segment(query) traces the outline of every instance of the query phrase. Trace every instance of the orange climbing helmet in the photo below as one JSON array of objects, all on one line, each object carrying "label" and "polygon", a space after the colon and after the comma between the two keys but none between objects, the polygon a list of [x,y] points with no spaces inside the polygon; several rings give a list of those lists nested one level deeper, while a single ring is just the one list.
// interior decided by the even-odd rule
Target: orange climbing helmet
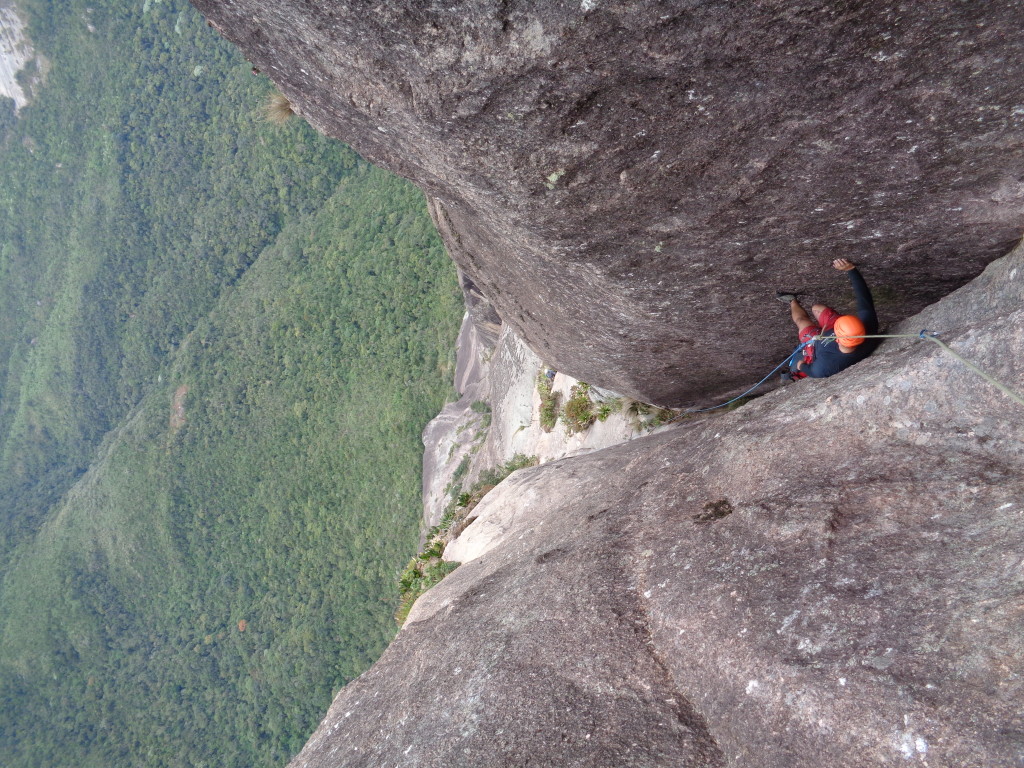
[{"label": "orange climbing helmet", "polygon": [[864,342],[863,336],[867,332],[863,323],[858,317],[852,315],[841,315],[835,322],[833,329],[839,344],[848,347],[854,347]]}]

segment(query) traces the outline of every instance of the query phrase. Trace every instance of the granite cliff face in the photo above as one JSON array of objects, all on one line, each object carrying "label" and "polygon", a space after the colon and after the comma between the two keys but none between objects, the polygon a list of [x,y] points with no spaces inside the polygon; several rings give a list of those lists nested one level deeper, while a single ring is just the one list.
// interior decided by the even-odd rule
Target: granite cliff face
[{"label": "granite cliff face", "polygon": [[689,0],[473,1],[448,4],[416,1],[307,3],[296,0],[194,0],[194,4],[268,76],[313,125],[424,187],[449,248],[468,281],[546,362],[583,380],[664,406],[694,403],[733,390],[781,358],[792,340],[787,318],[771,300],[776,288],[796,289],[842,305],[846,287],[825,266],[840,255],[863,262],[887,323],[906,317],[978,274],[986,263],[1008,251],[1024,226],[1024,51],[1016,37],[1024,12],[1017,1],[908,3],[874,0],[846,3],[756,1],[737,4]]},{"label": "granite cliff face", "polygon": [[[774,768],[921,766],[1009,768],[1024,763],[1024,528],[1024,407],[989,386],[937,346],[921,340],[888,341],[874,357],[830,379],[795,383],[728,414],[703,417],[612,448],[519,471],[490,493],[477,509],[478,517],[445,552],[464,564],[420,599],[395,642],[374,667],[343,690],[292,768],[355,766],[628,766]],[[1018,389],[1024,381],[1024,249],[1017,249],[970,284],[907,322],[901,330],[940,329],[952,348]]]},{"label": "granite cliff face", "polygon": [[[457,265],[479,335],[493,345],[504,321],[547,363],[580,379],[665,406],[706,402],[750,385],[793,347],[788,315],[771,297],[781,287],[843,307],[848,284],[826,265],[836,255],[860,261],[885,322],[911,332],[933,327],[961,353],[1019,390],[1024,386],[1024,251],[1009,252],[1024,227],[1024,52],[1016,38],[1024,16],[1019,2],[774,2],[480,0],[458,3],[192,0],[316,126],[420,185]],[[293,766],[630,766],[772,768],[1024,765],[1024,549],[1024,410],[926,340],[901,340],[831,380],[797,382],[728,414],[705,415],[622,445],[520,471],[489,493],[445,556],[465,564],[419,600],[398,638],[375,666],[341,692]]]}]

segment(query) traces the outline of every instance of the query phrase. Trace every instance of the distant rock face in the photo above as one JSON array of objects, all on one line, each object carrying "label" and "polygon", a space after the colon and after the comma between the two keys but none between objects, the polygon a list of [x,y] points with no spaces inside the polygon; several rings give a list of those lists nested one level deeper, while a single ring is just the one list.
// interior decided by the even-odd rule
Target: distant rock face
[{"label": "distant rock face", "polygon": [[8,0],[0,0],[0,97],[5,97],[14,101],[15,110],[19,110],[28,103],[29,98],[15,76],[36,56],[25,34],[24,25],[18,13]]},{"label": "distant rock face", "polygon": [[[533,457],[540,463],[609,447],[646,434],[649,430],[621,399],[592,388],[588,391],[596,412],[604,401],[610,410],[583,431],[574,432],[561,414],[553,429],[543,429],[540,417],[541,402],[536,381],[543,363],[515,334],[510,327],[504,325],[496,345],[488,346],[466,313],[458,340],[455,388],[461,395],[458,401],[447,404],[422,432],[425,451],[423,472],[424,520],[427,527],[437,525],[459,491],[471,488],[483,472],[503,466],[518,457]],[[580,383],[562,373],[556,373],[549,384],[563,406],[571,398],[573,387]]]},{"label": "distant rock face", "polygon": [[684,0],[477,0],[455,3],[265,0],[192,0],[279,87],[314,126],[421,185],[432,199],[435,217],[462,272],[543,359],[571,375],[652,403],[685,405],[735,389],[779,360],[794,341],[787,316],[771,298],[777,288],[797,289],[840,306],[849,300],[845,283],[826,267],[837,255],[863,262],[886,322],[904,318],[977,275],[988,261],[1007,252],[1024,226],[1024,50],[1018,39],[1024,8],[1017,0],[836,3],[760,0],[741,4]]},{"label": "distant rock face", "polygon": [[[375,666],[343,690],[292,768],[355,766],[624,766],[786,768],[926,766],[1008,768],[1024,763],[1024,409],[934,345],[922,340],[901,340],[885,344],[873,358],[827,380],[797,382],[728,414],[704,417],[647,438],[515,473],[477,506],[478,518],[448,550],[466,562],[418,602],[401,634]],[[977,280],[910,320],[902,330],[939,329],[952,348],[1018,390],[1024,381],[1024,248],[988,268]]]},{"label": "distant rock face", "polygon": [[464,318],[457,342],[455,388],[460,396],[458,400],[446,404],[440,413],[427,425],[422,434],[424,453],[422,481],[425,526],[429,528],[438,524],[452,499],[450,494],[471,464],[487,434],[490,415],[472,410],[474,404],[488,400],[489,389],[487,375],[489,367],[482,359],[490,353],[490,348],[481,338],[477,326],[471,322],[468,314]]}]

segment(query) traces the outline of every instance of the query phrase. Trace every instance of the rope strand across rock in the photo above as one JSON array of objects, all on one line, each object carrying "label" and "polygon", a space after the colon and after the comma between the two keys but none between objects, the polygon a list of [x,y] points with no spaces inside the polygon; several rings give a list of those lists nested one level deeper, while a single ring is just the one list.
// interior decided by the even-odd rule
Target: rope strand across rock
[{"label": "rope strand across rock", "polygon": [[[1024,407],[1024,397],[1017,393],[971,362],[960,355],[938,338],[939,333],[923,329],[917,334],[881,334],[863,335],[856,338],[873,339],[911,338],[932,341],[971,370],[1011,399]],[[818,340],[836,340],[835,335],[819,335],[801,344],[761,380],[741,394],[721,404],[699,409],[687,409],[665,423],[671,424],[684,416],[723,408],[745,397],[754,391],[790,361],[795,354],[800,352],[808,345]]]}]

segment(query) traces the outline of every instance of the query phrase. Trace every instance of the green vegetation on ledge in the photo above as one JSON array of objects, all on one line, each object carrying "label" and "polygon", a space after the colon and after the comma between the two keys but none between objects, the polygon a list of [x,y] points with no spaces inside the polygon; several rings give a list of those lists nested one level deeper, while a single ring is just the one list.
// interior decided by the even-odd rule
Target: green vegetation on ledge
[{"label": "green vegetation on ledge", "polygon": [[566,427],[567,434],[572,435],[586,430],[592,425],[596,418],[594,404],[591,400],[589,394],[590,387],[587,383],[579,382],[570,389],[570,396],[562,408],[561,417]]},{"label": "green vegetation on ledge", "polygon": [[399,579],[401,599],[395,618],[399,626],[403,625],[417,598],[439,582],[459,565],[441,560],[445,546],[462,532],[475,518],[472,512],[482,499],[502,481],[518,469],[537,465],[538,457],[518,454],[503,465],[483,471],[477,481],[465,490],[461,478],[470,462],[467,457],[449,488],[449,493],[452,499],[439,523],[427,533],[427,542],[421,553],[409,562]]},{"label": "green vegetation on ledge", "polygon": [[557,423],[559,412],[560,398],[559,393],[552,391],[551,381],[547,376],[545,370],[541,370],[538,374],[536,381],[537,388],[540,399],[539,423],[544,432],[551,432]]}]

